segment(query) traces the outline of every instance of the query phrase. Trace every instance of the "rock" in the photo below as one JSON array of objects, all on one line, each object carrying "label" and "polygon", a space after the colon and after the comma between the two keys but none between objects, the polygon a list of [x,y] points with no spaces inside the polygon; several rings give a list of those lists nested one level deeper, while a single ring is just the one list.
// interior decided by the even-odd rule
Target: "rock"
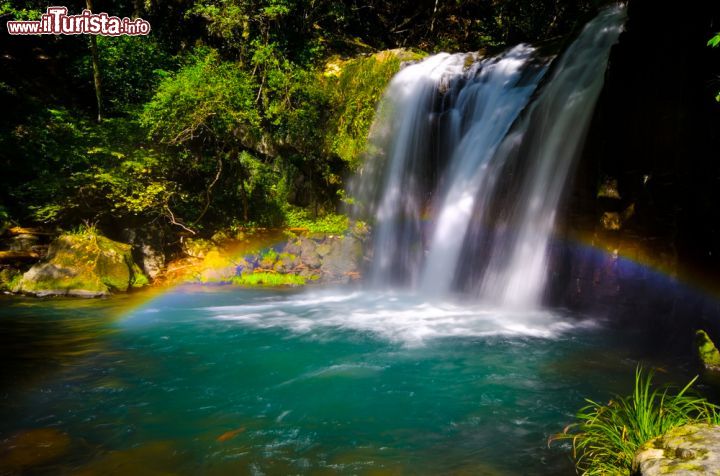
[{"label": "rock", "polygon": [[704,424],[693,424],[682,426],[672,429],[662,436],[654,439],[643,445],[636,454],[632,467],[642,476],[668,475],[682,476],[701,475],[715,475],[720,474],[720,426]]},{"label": "rock", "polygon": [[247,267],[247,263],[243,260],[235,261],[228,257],[221,254],[216,249],[207,253],[201,265],[202,270],[200,274],[200,281],[205,282],[229,282],[232,278],[238,274],[238,268],[243,268]]},{"label": "rock", "polygon": [[298,265],[300,265],[301,261],[296,255],[289,253],[284,252],[279,255],[277,260],[273,266],[273,270],[279,273],[293,273]]},{"label": "rock", "polygon": [[133,246],[133,256],[137,262],[141,265],[142,271],[153,280],[157,278],[164,270],[166,265],[166,256],[163,248],[164,240],[164,231],[160,228],[154,228],[135,229],[127,229],[123,230],[123,239]]},{"label": "rock", "polygon": [[50,244],[46,259],[36,264],[23,275],[18,287],[18,291],[40,296],[55,295],[70,295],[88,297],[107,295],[112,291],[125,291],[136,282],[142,282],[141,274],[133,262],[130,245],[113,241],[95,233],[87,232],[61,235]]},{"label": "rock", "polygon": [[321,269],[324,282],[342,283],[346,283],[358,276],[359,266],[362,259],[363,250],[361,240],[351,235],[333,239],[329,244],[330,251],[322,258]]},{"label": "rock", "polygon": [[316,253],[322,258],[329,254],[332,250],[333,249],[331,245],[326,242],[319,244],[316,248]]},{"label": "rock", "polygon": [[14,236],[8,240],[8,250],[11,251],[26,252],[30,252],[35,251],[40,244],[40,236],[33,234],[20,234],[15,236]]},{"label": "rock", "polygon": [[301,245],[300,247],[301,241],[299,240],[291,240],[283,247],[282,252],[285,253],[295,255],[301,254],[302,250]]},{"label": "rock", "polygon": [[182,243],[183,252],[190,257],[200,258],[204,258],[206,254],[213,250],[217,251],[217,247],[212,241],[200,238],[185,238]]},{"label": "rock", "polygon": [[316,250],[317,244],[314,240],[303,238],[301,238],[300,243],[300,258],[303,263],[308,267],[312,269],[316,269],[320,267],[321,263],[321,259]]},{"label": "rock", "polygon": [[602,227],[606,230],[610,230],[615,231],[621,229],[622,225],[620,214],[616,212],[604,212],[601,218],[601,223]]},{"label": "rock", "polygon": [[65,433],[53,428],[41,428],[21,431],[0,442],[0,474],[21,472],[31,467],[47,463],[60,457],[67,453],[71,443],[70,437]]},{"label": "rock", "polygon": [[695,342],[698,355],[706,369],[716,371],[720,371],[720,353],[706,332],[702,330],[697,330]]},{"label": "rock", "polygon": [[211,241],[219,245],[222,245],[228,242],[232,241],[233,238],[226,231],[222,230],[220,230],[213,234],[211,238]]}]

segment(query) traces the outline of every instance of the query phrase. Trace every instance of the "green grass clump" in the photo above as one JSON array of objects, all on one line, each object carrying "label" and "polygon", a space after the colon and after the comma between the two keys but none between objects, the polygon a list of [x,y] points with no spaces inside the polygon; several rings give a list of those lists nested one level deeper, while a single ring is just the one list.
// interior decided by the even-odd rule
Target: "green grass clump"
[{"label": "green grass clump", "polygon": [[698,377],[695,377],[677,393],[671,395],[669,387],[651,389],[653,372],[643,373],[642,367],[637,367],[635,374],[635,386],[632,395],[612,399],[608,404],[601,404],[591,400],[575,415],[579,422],[566,428],[563,433],[553,436],[551,440],[573,440],[573,454],[578,472],[584,475],[600,475],[631,474],[633,458],[640,446],[652,439],[661,436],[673,428],[692,423],[713,423],[718,421],[718,407],[699,396],[691,394],[689,390]]},{"label": "green grass clump", "polygon": [[285,211],[286,219],[286,225],[291,228],[301,228],[306,229],[312,233],[342,234],[349,229],[349,220],[346,215],[336,214],[329,214],[315,218],[311,217],[309,212],[305,209],[290,207]]},{"label": "green grass clump", "polygon": [[291,286],[301,286],[306,284],[306,279],[302,276],[291,274],[285,274],[262,272],[244,274],[232,278],[232,284],[242,286],[266,286],[270,287]]}]

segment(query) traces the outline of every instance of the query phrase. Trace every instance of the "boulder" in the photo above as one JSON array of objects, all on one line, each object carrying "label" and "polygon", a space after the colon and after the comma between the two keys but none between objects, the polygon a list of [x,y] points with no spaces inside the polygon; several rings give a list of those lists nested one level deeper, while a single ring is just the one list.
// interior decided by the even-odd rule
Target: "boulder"
[{"label": "boulder", "polygon": [[17,291],[40,296],[53,295],[70,295],[88,297],[107,295],[112,291],[127,291],[129,287],[147,280],[132,260],[131,245],[117,242],[92,232],[63,234],[50,244],[46,258],[33,266],[22,276]]},{"label": "boulder", "polygon": [[643,445],[636,454],[633,465],[634,469],[642,476],[671,475],[677,476],[708,475],[715,475],[720,474],[720,426],[704,424],[693,424],[682,426],[672,429],[662,436],[654,439]]}]

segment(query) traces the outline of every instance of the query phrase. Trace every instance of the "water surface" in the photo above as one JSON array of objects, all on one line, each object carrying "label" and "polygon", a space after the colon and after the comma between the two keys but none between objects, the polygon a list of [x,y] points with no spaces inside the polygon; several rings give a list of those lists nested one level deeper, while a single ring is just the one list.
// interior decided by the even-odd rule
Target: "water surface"
[{"label": "water surface", "polygon": [[598,322],[554,311],[508,312],[457,302],[427,302],[416,296],[347,290],[269,291],[198,287],[182,288],[139,304],[142,295],[89,301],[4,298],[0,304],[4,368],[0,437],[33,428],[55,428],[70,435],[73,444],[61,458],[26,469],[28,474],[128,474],[456,474],[574,474],[566,446],[547,449],[547,437],[569,423],[586,396],[603,400],[615,391],[627,393],[638,353],[632,344]]}]

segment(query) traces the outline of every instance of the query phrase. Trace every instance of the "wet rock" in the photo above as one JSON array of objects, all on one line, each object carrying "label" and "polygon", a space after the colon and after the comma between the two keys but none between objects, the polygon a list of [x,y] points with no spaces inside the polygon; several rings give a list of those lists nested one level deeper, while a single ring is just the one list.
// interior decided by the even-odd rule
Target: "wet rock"
[{"label": "wet rock", "polygon": [[50,462],[66,454],[70,448],[71,440],[67,434],[53,428],[41,428],[21,431],[0,442],[0,473],[4,474],[24,471],[30,468]]},{"label": "wet rock", "polygon": [[720,474],[720,425],[695,424],[674,428],[664,435],[652,440],[641,447],[636,454],[633,465],[638,474],[645,476],[668,475],[681,476],[704,475],[715,475]]},{"label": "wet rock", "polygon": [[706,369],[714,371],[720,371],[720,353],[706,332],[702,330],[696,330],[695,341],[698,356]]},{"label": "wet rock", "polygon": [[46,259],[36,264],[23,275],[18,287],[18,291],[39,296],[54,295],[71,295],[83,297],[89,297],[106,295],[113,291],[127,291],[133,284],[142,280],[142,274],[133,262],[130,245],[113,241],[103,236],[90,232],[62,235],[51,243]]}]

